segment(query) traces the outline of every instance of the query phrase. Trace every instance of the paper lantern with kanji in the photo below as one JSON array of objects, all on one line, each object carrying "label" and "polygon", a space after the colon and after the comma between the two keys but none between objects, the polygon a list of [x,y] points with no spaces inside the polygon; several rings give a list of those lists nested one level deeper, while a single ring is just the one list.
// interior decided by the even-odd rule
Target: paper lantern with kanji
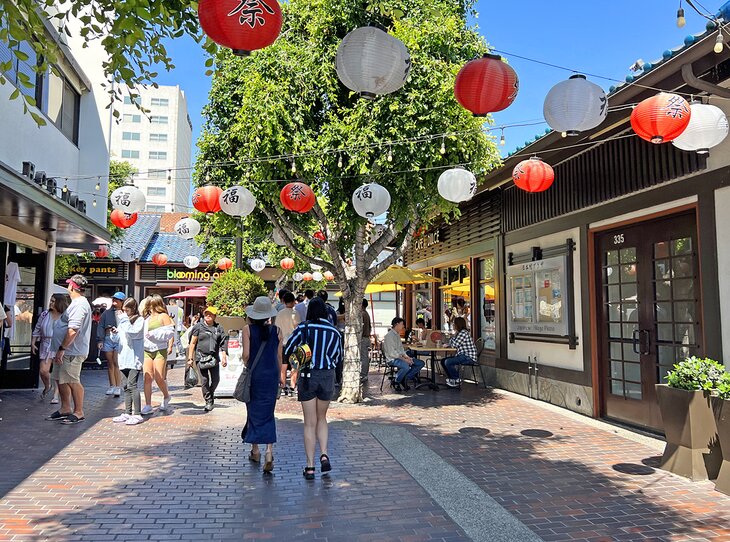
[{"label": "paper lantern with kanji", "polygon": [[299,213],[308,213],[313,207],[316,200],[313,190],[306,184],[299,182],[294,182],[286,185],[280,192],[280,200],[285,209]]},{"label": "paper lantern with kanji", "polygon": [[98,249],[94,252],[94,254],[97,258],[101,259],[105,258],[109,256],[109,251],[107,246],[105,245],[100,245]]},{"label": "paper lantern with kanji", "polygon": [[324,279],[328,281],[333,281],[334,279],[335,278],[333,273],[329,271],[325,271],[323,274]]},{"label": "paper lantern with kanji", "polygon": [[151,258],[153,263],[157,266],[164,266],[168,261],[168,257],[163,253],[156,253]]},{"label": "paper lantern with kanji", "polygon": [[368,183],[357,188],[354,192],[352,198],[353,205],[357,214],[365,218],[373,218],[381,215],[389,209],[391,202],[391,198],[390,194],[386,188],[376,183]]},{"label": "paper lantern with kanji", "polygon": [[313,279],[313,277],[312,273],[306,272],[302,275],[302,280],[305,281],[312,281]]},{"label": "paper lantern with kanji", "polygon": [[113,191],[110,198],[113,208],[128,214],[131,214],[143,211],[146,205],[146,197],[142,191],[134,186],[130,185],[125,185]]},{"label": "paper lantern with kanji", "polygon": [[110,216],[110,220],[115,226],[119,228],[124,229],[128,228],[135,224],[138,218],[138,214],[134,213],[128,214],[123,211],[116,209],[111,212]]},{"label": "paper lantern with kanji", "polygon": [[541,192],[547,190],[552,184],[554,180],[554,172],[551,166],[538,158],[531,158],[517,164],[513,171],[513,178],[515,185],[519,188],[528,192]]},{"label": "paper lantern with kanji", "polygon": [[457,100],[464,108],[470,111],[476,116],[484,116],[489,113],[500,111],[508,107],[516,98],[519,88],[519,82],[516,72],[497,55],[486,54],[481,58],[472,60],[462,67],[456,78],[454,89],[454,93]]},{"label": "paper lantern with kanji", "polygon": [[255,209],[256,203],[255,196],[246,187],[240,186],[233,186],[222,192],[219,198],[219,203],[222,211],[230,216],[239,217],[244,217],[249,215]]},{"label": "paper lantern with kanji", "polygon": [[280,265],[282,269],[286,270],[290,270],[294,268],[295,263],[293,259],[291,258],[285,258],[280,261]]},{"label": "paper lantern with kanji", "polygon": [[312,273],[312,280],[319,282],[323,280],[323,275],[321,272],[317,271],[316,271]]},{"label": "paper lantern with kanji", "polygon": [[557,132],[564,132],[569,136],[575,136],[582,132],[596,127],[604,121],[608,113],[607,98],[602,88],[594,83],[588,81],[584,75],[576,74],[552,87],[545,98],[543,109],[545,120],[550,127]]},{"label": "paper lantern with kanji", "polygon": [[691,119],[685,131],[672,141],[673,146],[686,151],[693,151],[699,154],[708,154],[710,148],[717,146],[727,137],[729,130],[727,115],[717,106],[697,102],[691,104]]},{"label": "paper lantern with kanji", "polygon": [[225,271],[231,269],[233,266],[233,262],[229,258],[225,257],[218,259],[217,266],[217,268],[222,270]]},{"label": "paper lantern with kanji", "polygon": [[197,256],[191,255],[187,256],[183,258],[183,263],[186,267],[190,269],[194,269],[198,267],[200,264],[200,260]]},{"label": "paper lantern with kanji", "polygon": [[266,262],[263,260],[259,258],[255,259],[253,259],[250,263],[252,269],[256,272],[260,272],[264,270],[266,266]]},{"label": "paper lantern with kanji", "polygon": [[200,0],[198,6],[198,13],[201,26],[203,30],[210,39],[219,44],[230,49],[238,56],[246,56],[252,51],[264,48],[273,43],[277,38],[282,28],[282,13],[277,0]]},{"label": "paper lantern with kanji", "polygon": [[303,276],[302,273],[298,272],[295,272],[292,277],[293,281],[298,282],[302,281],[303,280]]},{"label": "paper lantern with kanji", "polygon": [[196,210],[203,213],[215,213],[221,210],[220,201],[220,197],[223,192],[221,188],[212,185],[208,185],[195,190],[192,197],[192,203]]},{"label": "paper lantern with kanji", "polygon": [[201,227],[200,223],[196,220],[188,217],[182,219],[176,223],[174,227],[174,231],[182,238],[188,240],[192,239],[200,233]]},{"label": "paper lantern with kanji", "polygon": [[459,203],[469,201],[476,193],[477,183],[475,175],[466,169],[460,168],[454,168],[445,171],[439,176],[437,187],[439,194],[448,201],[455,203]]},{"label": "paper lantern with kanji", "polygon": [[130,248],[123,248],[119,253],[119,259],[125,263],[129,263],[136,260],[137,256],[136,252]]},{"label": "paper lantern with kanji", "polygon": [[691,110],[688,102],[682,97],[676,94],[661,92],[640,102],[633,110],[630,117],[631,125],[635,133],[644,140],[657,144],[672,141],[684,132],[690,122]]}]

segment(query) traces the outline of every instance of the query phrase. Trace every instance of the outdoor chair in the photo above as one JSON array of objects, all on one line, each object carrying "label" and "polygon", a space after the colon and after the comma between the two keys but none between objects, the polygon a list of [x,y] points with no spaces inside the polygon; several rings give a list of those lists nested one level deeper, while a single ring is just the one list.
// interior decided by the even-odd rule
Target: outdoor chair
[{"label": "outdoor chair", "polygon": [[385,379],[388,378],[390,382],[391,386],[395,378],[397,372],[397,368],[391,364],[387,362],[385,356],[382,352],[382,343],[380,343],[380,346],[377,350],[383,363],[382,367],[384,368],[383,372],[383,376],[381,381],[380,390],[382,392],[384,385]]},{"label": "outdoor chair", "polygon": [[479,371],[482,378],[482,382],[486,390],[487,387],[483,371],[483,366],[479,363],[479,359],[484,348],[484,341],[481,337],[477,339],[475,344],[477,352],[477,358],[476,362],[463,364],[459,365],[459,388],[463,379],[463,373],[466,367],[471,367],[472,377],[471,381],[477,386],[480,384],[476,376],[476,369],[479,368]]}]

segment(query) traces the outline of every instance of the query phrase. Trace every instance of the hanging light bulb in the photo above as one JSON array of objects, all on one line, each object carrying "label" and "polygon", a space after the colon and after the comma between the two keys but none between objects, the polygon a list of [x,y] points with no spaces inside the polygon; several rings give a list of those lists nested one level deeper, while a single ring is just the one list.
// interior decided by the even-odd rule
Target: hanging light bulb
[{"label": "hanging light bulb", "polygon": [[387,157],[387,161],[390,162],[392,162],[393,158],[392,152],[392,148],[390,146],[389,148]]},{"label": "hanging light bulb", "polygon": [[171,185],[172,179],[171,174],[171,170],[168,170],[167,181],[168,186],[170,183]]},{"label": "hanging light bulb", "polygon": [[686,21],[684,13],[684,10],[680,7],[677,12],[677,17],[676,24],[678,28],[682,28],[686,25]]},{"label": "hanging light bulb", "polygon": [[561,132],[561,137],[566,138],[568,134],[566,131],[562,131],[564,132]]},{"label": "hanging light bulb", "polygon": [[442,141],[440,149],[440,154],[444,155],[446,152],[445,142],[445,138],[442,138]]},{"label": "hanging light bulb", "polygon": [[338,158],[338,162],[337,164],[339,168],[342,168],[343,166],[342,154],[340,153],[339,152]]},{"label": "hanging light bulb", "polygon": [[92,206],[95,207],[97,206],[97,201],[95,198],[92,203]]},{"label": "hanging light bulb", "polygon": [[68,192],[68,188],[67,184],[64,184],[64,186],[62,190],[64,193]]},{"label": "hanging light bulb", "polygon": [[505,146],[506,142],[505,136],[504,133],[504,129],[502,129],[499,144],[501,146]]},{"label": "hanging light bulb", "polygon": [[723,52],[724,46],[724,40],[722,34],[722,30],[720,29],[717,36],[715,44],[713,49],[716,54],[719,54]]},{"label": "hanging light bulb", "polygon": [[295,174],[297,170],[296,165],[296,163],[294,159],[292,159],[291,172],[293,174]]},{"label": "hanging light bulb", "polygon": [[210,174],[209,169],[207,172],[206,170],[206,174],[205,178],[207,184],[208,183],[210,182]]},{"label": "hanging light bulb", "polygon": [[97,182],[95,186],[95,190],[98,191],[99,191],[101,187],[100,186],[100,178],[102,177],[98,177]]}]

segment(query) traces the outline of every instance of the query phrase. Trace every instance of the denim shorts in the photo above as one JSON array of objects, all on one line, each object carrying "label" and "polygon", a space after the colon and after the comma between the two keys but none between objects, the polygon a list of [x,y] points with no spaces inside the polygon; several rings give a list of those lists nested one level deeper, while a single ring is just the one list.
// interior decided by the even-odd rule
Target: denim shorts
[{"label": "denim shorts", "polygon": [[298,401],[303,402],[311,400],[316,398],[322,401],[330,401],[334,398],[335,382],[335,369],[326,369],[324,370],[312,370],[307,373],[307,376],[300,375],[297,381]]},{"label": "denim shorts", "polygon": [[117,352],[121,351],[121,347],[118,334],[109,334],[104,337],[102,349],[103,352]]}]

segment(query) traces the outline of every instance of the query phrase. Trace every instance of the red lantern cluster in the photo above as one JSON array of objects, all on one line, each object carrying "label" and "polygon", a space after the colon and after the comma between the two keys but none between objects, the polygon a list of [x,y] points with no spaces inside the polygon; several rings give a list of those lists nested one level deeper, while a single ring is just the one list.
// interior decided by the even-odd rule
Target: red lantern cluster
[{"label": "red lantern cluster", "polygon": [[285,258],[280,261],[280,265],[282,269],[286,270],[290,270],[294,268],[295,262],[292,258]]},{"label": "red lantern cluster", "polygon": [[508,107],[516,98],[519,88],[519,82],[516,72],[497,55],[486,54],[481,58],[472,60],[462,67],[456,78],[454,89],[454,93],[457,100],[464,108],[470,111],[476,116],[484,116],[489,113],[500,111]]},{"label": "red lantern cluster", "polygon": [[100,245],[98,249],[94,253],[95,256],[100,259],[107,258],[109,255],[109,251],[107,246],[105,245]]},{"label": "red lantern cluster", "polygon": [[285,209],[299,213],[307,213],[312,209],[316,201],[315,195],[310,186],[300,182],[294,182],[286,185],[281,191],[280,196],[280,200]]},{"label": "red lantern cluster", "polygon": [[251,51],[261,49],[270,45],[277,39],[282,27],[282,13],[277,0],[199,0],[198,13],[201,26],[206,35],[215,42],[225,47],[232,49],[234,54],[241,56],[249,55]]},{"label": "red lantern cluster", "polygon": [[151,259],[153,263],[157,266],[164,266],[168,261],[168,257],[163,253],[157,253],[153,255]]},{"label": "red lantern cluster", "polygon": [[196,210],[203,213],[215,213],[221,211],[219,199],[222,193],[222,189],[216,186],[208,185],[195,190],[192,197],[192,203]]},{"label": "red lantern cluster", "polygon": [[633,109],[630,119],[632,128],[639,137],[656,144],[672,141],[683,133],[690,121],[691,111],[689,103],[682,97],[676,94],[660,92],[656,95],[642,101]]},{"label": "red lantern cluster", "polygon": [[232,268],[233,264],[232,260],[226,257],[223,257],[218,260],[217,264],[217,268],[221,270],[226,271]]},{"label": "red lantern cluster", "polygon": [[514,168],[512,176],[515,184],[517,187],[528,192],[541,192],[547,190],[552,184],[554,180],[554,172],[552,167],[538,158],[531,158],[521,162]]},{"label": "red lantern cluster", "polygon": [[305,281],[311,281],[313,280],[313,276],[312,273],[306,272],[305,272],[302,277],[302,280]]},{"label": "red lantern cluster", "polygon": [[323,275],[326,280],[329,281],[333,281],[334,279],[335,278],[333,273],[329,271],[325,271]]},{"label": "red lantern cluster", "polygon": [[137,213],[129,214],[125,213],[120,210],[116,209],[111,212],[110,217],[111,222],[118,228],[125,229],[130,227],[135,224],[138,218]]}]

